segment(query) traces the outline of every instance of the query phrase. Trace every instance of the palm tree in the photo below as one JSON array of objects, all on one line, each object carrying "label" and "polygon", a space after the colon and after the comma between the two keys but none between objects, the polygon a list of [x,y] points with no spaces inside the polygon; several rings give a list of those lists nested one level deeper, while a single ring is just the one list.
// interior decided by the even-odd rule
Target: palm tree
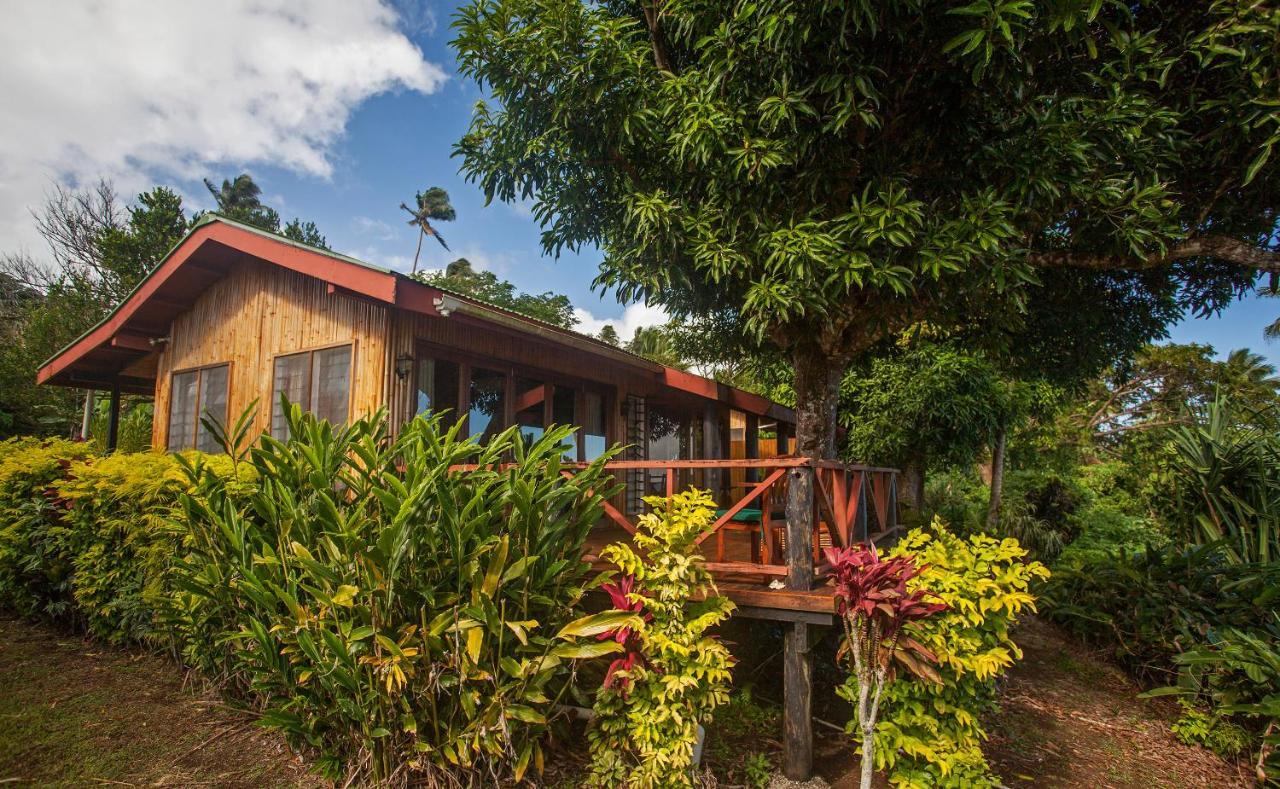
[{"label": "palm tree", "polygon": [[216,187],[213,182],[206,178],[204,183],[216,202],[220,214],[272,232],[278,232],[280,224],[280,218],[277,212],[261,202],[261,189],[248,173],[242,173],[230,181],[224,179],[220,187]]},{"label": "palm tree", "polygon": [[423,237],[429,235],[436,239],[445,250],[450,250],[446,242],[437,230],[431,225],[430,220],[441,221],[452,221],[456,219],[456,212],[450,203],[447,191],[438,187],[432,187],[423,192],[417,193],[415,197],[417,207],[415,211],[403,203],[399,206],[411,214],[412,218],[407,224],[419,227],[420,232],[413,265],[412,273],[416,273]]}]

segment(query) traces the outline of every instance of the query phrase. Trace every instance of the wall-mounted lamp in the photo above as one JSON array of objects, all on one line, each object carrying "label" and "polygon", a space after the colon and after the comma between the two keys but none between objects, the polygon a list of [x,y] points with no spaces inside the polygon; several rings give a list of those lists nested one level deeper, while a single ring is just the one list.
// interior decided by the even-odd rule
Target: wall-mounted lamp
[{"label": "wall-mounted lamp", "polygon": [[406,379],[412,371],[413,367],[414,359],[412,355],[406,353],[402,353],[396,357],[394,371],[397,378],[402,381]]}]

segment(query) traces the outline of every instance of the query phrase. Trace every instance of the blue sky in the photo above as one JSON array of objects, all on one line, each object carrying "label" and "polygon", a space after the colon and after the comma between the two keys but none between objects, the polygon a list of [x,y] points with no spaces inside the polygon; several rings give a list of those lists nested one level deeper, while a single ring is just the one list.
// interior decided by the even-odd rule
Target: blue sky
[{"label": "blue sky", "polygon": [[[315,220],[333,248],[381,265],[408,270],[417,239],[398,206],[426,187],[438,185],[449,191],[459,219],[441,226],[452,252],[424,243],[422,266],[437,269],[460,255],[527,290],[564,292],[583,311],[581,329],[595,331],[609,319],[626,338],[636,326],[662,321],[660,311],[622,304],[590,288],[601,256],[594,250],[553,259],[542,257],[538,229],[526,206],[484,205],[480,190],[462,179],[451,146],[465,131],[480,89],[458,76],[448,26],[453,5],[422,0],[396,0],[394,7],[375,0],[227,0],[214,4],[168,3],[138,15],[122,4],[69,0],[14,5],[0,29],[0,98],[7,108],[5,133],[0,135],[0,252],[22,249],[41,254],[29,213],[54,182],[78,186],[106,176],[126,195],[158,183],[177,187],[192,208],[211,207],[200,179],[219,180],[249,170],[282,216]],[[1280,310],[1280,299],[1247,298],[1215,318],[1184,321],[1170,330],[1174,341],[1211,343],[1221,354],[1248,345],[1280,366],[1280,344],[1267,345],[1260,331]],[[199,41],[200,57],[192,57],[191,41]]]}]

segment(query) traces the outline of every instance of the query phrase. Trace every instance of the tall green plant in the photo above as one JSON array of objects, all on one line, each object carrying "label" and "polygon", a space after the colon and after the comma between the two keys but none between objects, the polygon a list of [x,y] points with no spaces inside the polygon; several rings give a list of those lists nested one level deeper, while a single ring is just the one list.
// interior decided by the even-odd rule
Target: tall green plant
[{"label": "tall green plant", "polygon": [[625,542],[606,546],[601,556],[615,564],[624,577],[613,590],[615,605],[636,615],[629,625],[609,631],[616,643],[626,644],[627,656],[614,664],[595,700],[596,722],[588,734],[593,762],[591,783],[596,786],[649,788],[688,785],[698,725],[710,721],[712,712],[727,701],[733,659],[725,645],[706,631],[727,619],[735,604],[718,594],[709,570],[697,550],[696,541],[714,523],[714,502],[706,491],[689,490],[669,498],[646,497],[653,510],[639,519],[634,548]]},{"label": "tall green plant", "polygon": [[1221,541],[1228,557],[1237,563],[1264,562],[1280,559],[1280,437],[1251,424],[1239,425],[1228,400],[1220,396],[1206,406],[1200,419],[1191,425],[1172,428],[1170,433],[1175,451],[1172,468],[1183,505],[1185,536],[1198,545]]},{"label": "tall green plant", "polygon": [[264,722],[321,752],[320,764],[331,774],[392,784],[426,776],[476,784],[518,780],[543,764],[541,741],[554,705],[567,689],[571,659],[611,652],[609,645],[571,643],[571,621],[587,583],[581,545],[611,489],[602,472],[607,455],[565,480],[561,456],[570,428],[555,428],[527,446],[511,428],[484,445],[441,430],[439,420],[416,419],[391,440],[382,413],[339,428],[288,407],[289,443],[266,437],[246,457],[260,481],[242,503],[199,456],[185,463],[196,490],[184,500],[192,544],[177,579],[187,594],[181,614],[192,658],[262,701]]},{"label": "tall green plant", "polygon": [[[975,535],[966,540],[952,535],[936,520],[930,530],[914,529],[889,553],[890,557],[911,557],[925,569],[908,584],[909,591],[925,589],[947,606],[946,610],[910,626],[910,635],[938,658],[937,673],[941,682],[904,678],[888,686],[882,701],[882,712],[875,734],[876,764],[896,787],[978,787],[998,784],[980,748],[986,736],[980,717],[992,709],[996,698],[996,681],[1022,655],[1010,632],[1020,614],[1035,610],[1031,584],[1049,575],[1046,567],[1031,560],[1014,539]],[[857,699],[858,684],[852,678],[838,691],[851,702]]]}]

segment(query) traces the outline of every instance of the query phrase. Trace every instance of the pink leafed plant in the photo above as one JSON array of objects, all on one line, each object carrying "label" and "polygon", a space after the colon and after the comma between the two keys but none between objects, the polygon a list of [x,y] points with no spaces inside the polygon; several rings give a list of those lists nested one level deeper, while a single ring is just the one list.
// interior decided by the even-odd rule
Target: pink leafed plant
[{"label": "pink leafed plant", "polygon": [[935,682],[941,680],[933,666],[937,660],[934,654],[904,631],[909,622],[926,618],[946,609],[945,604],[928,600],[934,595],[924,589],[908,590],[908,582],[926,569],[907,556],[881,559],[874,546],[870,544],[826,549],[825,553],[835,585],[836,602],[846,635],[839,654],[849,654],[859,688],[858,717],[862,732],[862,788],[869,789],[874,770],[874,730],[884,686],[895,677],[895,663],[900,663],[913,673]]},{"label": "pink leafed plant", "polygon": [[[639,638],[631,628],[622,627],[599,634],[597,638],[601,640],[613,640],[622,645],[624,650],[623,656],[613,660],[607,670],[603,683],[605,687],[612,688],[620,684],[624,692],[630,684],[628,673],[637,666],[644,666],[646,662],[640,650]],[[646,622],[652,620],[652,614],[645,611],[642,601],[632,599],[631,594],[637,591],[636,578],[632,575],[622,575],[616,582],[602,584],[600,588],[608,594],[615,609],[640,614]],[[618,671],[623,673],[617,677]]]}]

